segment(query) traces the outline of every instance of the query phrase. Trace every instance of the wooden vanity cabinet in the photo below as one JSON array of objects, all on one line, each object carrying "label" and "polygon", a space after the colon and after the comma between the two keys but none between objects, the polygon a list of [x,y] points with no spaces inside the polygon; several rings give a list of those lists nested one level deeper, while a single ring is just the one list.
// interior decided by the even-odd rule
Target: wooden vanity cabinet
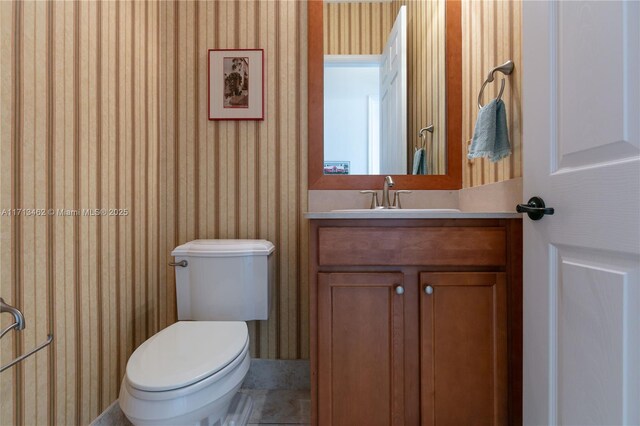
[{"label": "wooden vanity cabinet", "polygon": [[311,219],[310,224],[310,306],[312,405],[311,419],[313,425],[497,425],[521,423],[522,367],[522,236],[521,219],[377,219],[373,220]]}]

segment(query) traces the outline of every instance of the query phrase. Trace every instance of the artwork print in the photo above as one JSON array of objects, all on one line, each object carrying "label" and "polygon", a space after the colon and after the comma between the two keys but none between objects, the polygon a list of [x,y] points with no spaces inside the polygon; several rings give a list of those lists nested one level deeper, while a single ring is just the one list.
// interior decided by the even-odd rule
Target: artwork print
[{"label": "artwork print", "polygon": [[224,96],[223,98],[224,108],[249,108],[249,57],[226,57],[223,59],[224,79]]},{"label": "artwork print", "polygon": [[208,49],[208,120],[264,120],[265,77],[264,58],[264,49]]}]

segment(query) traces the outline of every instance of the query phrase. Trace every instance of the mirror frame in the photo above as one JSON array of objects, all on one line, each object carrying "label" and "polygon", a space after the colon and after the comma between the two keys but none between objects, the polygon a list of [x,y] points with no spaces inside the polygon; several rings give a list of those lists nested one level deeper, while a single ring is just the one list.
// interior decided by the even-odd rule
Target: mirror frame
[{"label": "mirror frame", "polygon": [[[324,103],[323,71],[324,67],[323,36],[323,0],[308,0],[308,7],[308,190],[342,190],[377,189],[382,186],[384,175],[324,175],[323,169],[324,157],[323,113]],[[462,82],[461,45],[461,0],[445,0],[445,17],[446,39],[445,49],[446,91],[446,99],[447,175],[392,175],[397,187],[401,189],[444,190],[456,190],[461,188],[462,158]]]}]

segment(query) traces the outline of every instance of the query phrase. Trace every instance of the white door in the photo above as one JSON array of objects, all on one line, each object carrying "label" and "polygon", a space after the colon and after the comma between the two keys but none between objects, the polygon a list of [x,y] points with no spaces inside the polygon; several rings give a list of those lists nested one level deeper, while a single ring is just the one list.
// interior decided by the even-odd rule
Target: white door
[{"label": "white door", "polygon": [[401,6],[383,52],[381,61],[380,90],[380,111],[381,117],[380,146],[380,173],[389,175],[396,174],[407,174],[408,165],[407,160],[407,43],[406,6]]},{"label": "white door", "polygon": [[524,216],[524,423],[534,425],[640,425],[640,108],[640,1],[581,1],[541,2],[525,1],[523,7],[523,73],[524,199],[539,195],[549,207],[555,207],[555,214],[535,221]]}]

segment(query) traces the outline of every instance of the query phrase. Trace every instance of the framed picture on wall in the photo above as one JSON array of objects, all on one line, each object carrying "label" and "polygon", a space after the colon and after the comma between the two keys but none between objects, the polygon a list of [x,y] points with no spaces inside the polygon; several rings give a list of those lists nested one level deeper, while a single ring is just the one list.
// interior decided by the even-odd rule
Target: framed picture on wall
[{"label": "framed picture on wall", "polygon": [[208,80],[209,120],[264,120],[264,68],[263,49],[209,49],[208,54]]}]

